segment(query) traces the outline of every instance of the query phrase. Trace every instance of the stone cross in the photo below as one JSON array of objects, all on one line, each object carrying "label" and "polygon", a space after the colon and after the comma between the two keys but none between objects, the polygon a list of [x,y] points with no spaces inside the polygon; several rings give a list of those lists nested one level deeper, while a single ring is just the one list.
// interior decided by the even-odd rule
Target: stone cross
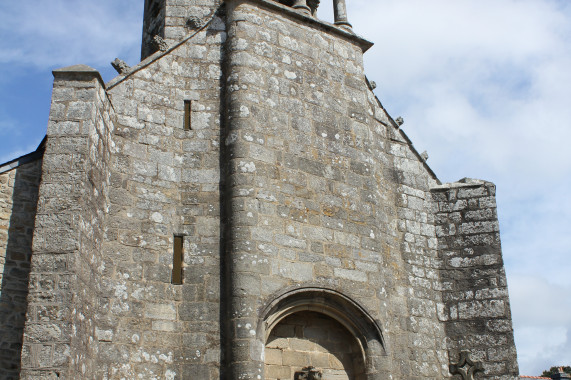
[{"label": "stone cross", "polygon": [[322,379],[322,375],[321,371],[318,370],[311,366],[302,369],[302,371],[296,373],[295,375],[295,379],[298,380],[320,380]]},{"label": "stone cross", "polygon": [[455,364],[450,364],[450,373],[454,375],[459,374],[463,380],[474,380],[474,374],[478,372],[482,372],[484,370],[481,362],[475,362],[471,360],[469,351],[462,351],[460,354],[460,360]]}]

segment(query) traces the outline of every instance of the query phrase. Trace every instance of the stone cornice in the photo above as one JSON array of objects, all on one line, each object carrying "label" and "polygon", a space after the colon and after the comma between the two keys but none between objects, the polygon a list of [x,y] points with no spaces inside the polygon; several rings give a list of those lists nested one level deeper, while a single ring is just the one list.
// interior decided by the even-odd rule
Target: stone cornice
[{"label": "stone cornice", "polygon": [[224,3],[247,3],[256,4],[265,8],[268,9],[280,11],[280,13],[301,21],[312,26],[346,39],[354,43],[361,48],[364,53],[373,46],[373,43],[353,33],[346,29],[302,13],[290,7],[281,4],[276,1],[270,0],[225,0]]}]

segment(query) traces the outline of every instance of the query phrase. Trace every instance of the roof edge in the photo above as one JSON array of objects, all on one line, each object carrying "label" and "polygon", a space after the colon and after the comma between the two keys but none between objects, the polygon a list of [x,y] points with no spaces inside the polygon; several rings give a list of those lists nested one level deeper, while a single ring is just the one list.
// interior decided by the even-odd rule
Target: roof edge
[{"label": "roof edge", "polygon": [[28,163],[35,161],[43,157],[43,154],[45,150],[46,141],[47,139],[47,134],[42,140],[36,150],[32,152],[14,159],[3,164],[0,164],[0,174],[4,173]]},{"label": "roof edge", "polygon": [[444,183],[437,186],[431,187],[430,191],[444,191],[449,190],[455,188],[467,188],[471,187],[490,186],[495,186],[495,184],[489,181],[479,179],[467,178],[463,178],[455,182],[449,183]]},{"label": "roof edge", "polygon": [[378,106],[384,111],[391,125],[386,125],[387,127],[391,127],[399,133],[413,153],[422,164],[432,178],[439,186],[443,184],[427,162],[421,155],[415,147],[412,141],[404,131],[400,127],[389,113],[382,103],[378,97],[374,92],[373,86],[367,76],[365,74],[365,79],[367,86],[369,90],[373,95],[376,101]]}]

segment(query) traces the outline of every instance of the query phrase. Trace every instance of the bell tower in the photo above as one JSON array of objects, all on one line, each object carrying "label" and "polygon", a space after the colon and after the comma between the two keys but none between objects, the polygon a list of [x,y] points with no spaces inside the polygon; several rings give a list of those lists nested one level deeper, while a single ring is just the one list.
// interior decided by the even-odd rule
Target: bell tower
[{"label": "bell tower", "polygon": [[156,36],[164,40],[170,45],[180,40],[194,30],[198,29],[204,25],[205,21],[223,0],[145,0],[142,40],[141,61],[154,53],[159,49]]},{"label": "bell tower", "polygon": [[[142,40],[141,61],[159,50],[158,42],[162,39],[171,44],[180,40],[193,31],[200,28],[213,10],[217,8],[224,0],[145,0]],[[273,0],[276,2],[293,8],[303,14],[315,17],[321,0]],[[348,20],[346,6],[346,0],[333,0],[334,16],[334,24],[352,32],[352,27]]]}]

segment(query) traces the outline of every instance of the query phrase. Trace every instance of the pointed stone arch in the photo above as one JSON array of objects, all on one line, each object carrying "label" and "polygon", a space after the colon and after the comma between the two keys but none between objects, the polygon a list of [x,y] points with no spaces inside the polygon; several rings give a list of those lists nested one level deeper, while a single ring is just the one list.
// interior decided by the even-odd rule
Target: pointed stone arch
[{"label": "pointed stone arch", "polygon": [[351,298],[336,290],[319,287],[305,287],[287,290],[277,295],[263,308],[258,325],[257,336],[259,340],[265,344],[274,328],[283,320],[297,313],[304,312],[312,312],[324,315],[339,323],[355,338],[359,346],[366,369],[367,379],[377,379],[381,369],[382,357],[386,357],[385,343],[380,325],[363,306]]}]

